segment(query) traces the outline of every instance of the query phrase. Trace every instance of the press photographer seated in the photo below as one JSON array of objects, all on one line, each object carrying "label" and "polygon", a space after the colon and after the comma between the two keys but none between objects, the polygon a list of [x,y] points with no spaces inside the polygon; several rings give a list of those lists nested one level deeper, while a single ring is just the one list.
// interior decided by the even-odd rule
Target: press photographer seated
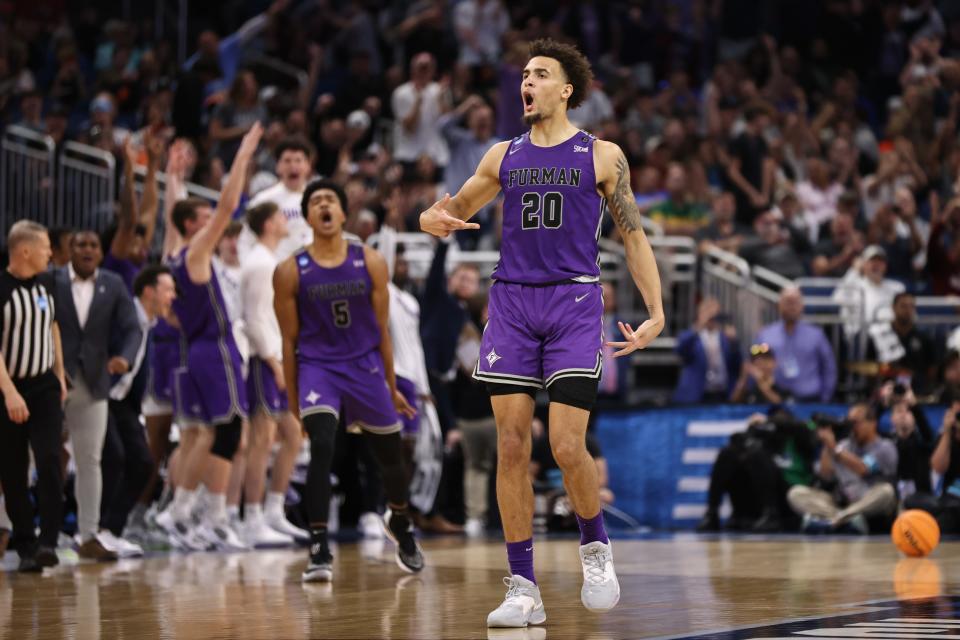
[{"label": "press photographer seated", "polygon": [[892,517],[897,508],[896,491],[892,482],[897,473],[898,457],[896,444],[878,435],[876,410],[869,404],[861,401],[850,408],[847,417],[851,434],[837,443],[835,428],[825,424],[819,424],[816,432],[822,447],[816,472],[823,488],[795,486],[788,491],[787,498],[794,511],[803,517],[803,530],[810,533],[849,529],[864,534],[869,533],[868,518],[875,520],[875,525]]},{"label": "press photographer seated", "polygon": [[707,510],[696,530],[703,532],[720,530],[719,508],[725,494],[729,494],[734,512],[725,527],[731,530],[751,530],[755,532],[772,532],[794,528],[793,515],[786,501],[787,490],[792,486],[809,484],[813,479],[812,468],[816,450],[816,441],[806,424],[796,419],[786,409],[774,408],[769,415],[754,414],[745,433],[732,434],[729,444],[720,450],[711,473]]}]

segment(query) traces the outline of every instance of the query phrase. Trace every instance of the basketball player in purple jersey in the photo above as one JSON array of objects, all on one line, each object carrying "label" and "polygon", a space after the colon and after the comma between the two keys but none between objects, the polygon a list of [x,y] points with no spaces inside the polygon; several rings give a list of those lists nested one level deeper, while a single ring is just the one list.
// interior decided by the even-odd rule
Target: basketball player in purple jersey
[{"label": "basketball player in purple jersey", "polygon": [[[174,252],[170,265],[178,284],[178,298],[174,310],[187,343],[187,366],[174,374],[175,397],[179,419],[208,427],[198,431],[197,440],[186,459],[179,462],[185,465],[182,481],[170,509],[157,516],[156,522],[175,537],[197,540],[215,548],[242,549],[246,547],[229,525],[226,509],[226,493],[233,457],[241,440],[242,422],[247,416],[246,390],[241,373],[241,358],[235,342],[223,295],[212,261],[215,249],[239,202],[249,162],[256,150],[263,132],[262,127],[256,122],[243,138],[213,216],[208,207],[195,206],[189,199],[176,204],[172,215],[174,225],[182,237],[182,246]],[[191,532],[189,518],[201,478],[211,497],[204,521]]]},{"label": "basketball player in purple jersey", "polygon": [[328,545],[327,528],[331,490],[330,475],[338,417],[343,414],[346,424],[359,426],[381,468],[388,508],[383,518],[385,532],[396,544],[396,560],[401,569],[414,573],[424,568],[423,554],[414,537],[408,509],[408,477],[402,449],[400,414],[411,417],[415,414],[396,384],[388,320],[388,270],[385,260],[375,249],[347,241],[342,231],[345,222],[346,196],[336,183],[320,179],[307,186],[300,207],[315,236],[312,243],[281,263],[274,273],[274,304],[282,335],[282,359],[290,408],[299,407],[299,416],[311,441],[311,459],[307,477],[307,506],[311,539],[309,563],[302,577],[304,582],[332,581],[332,557]]},{"label": "basketball player in purple jersey", "polygon": [[619,324],[626,340],[607,344],[619,348],[615,355],[621,357],[646,346],[664,327],[659,277],[654,255],[641,226],[641,217],[631,190],[628,163],[620,148],[574,128],[566,112],[582,103],[593,77],[587,59],[573,47],[550,40],[532,42],[521,88],[528,133],[492,147],[455,197],[446,196],[420,215],[421,229],[443,238],[458,230],[479,228],[466,221],[500,191],[504,191],[502,248],[489,299],[489,321],[484,333],[475,378],[487,382],[498,428],[497,492],[511,571],[505,601],[487,617],[490,627],[518,627],[545,622],[546,616],[533,570],[532,520],[534,501],[528,473],[535,389],[546,387],[550,397],[549,417],[551,445],[581,529],[580,555],[584,579],[580,598],[587,610],[606,611],[617,605],[620,594],[609,540],[603,525],[596,468],[584,445],[587,422],[597,393],[601,364],[603,302],[601,296],[598,239],[605,198],[621,235],[630,272],[647,305],[650,317],[635,330],[629,324]]}]

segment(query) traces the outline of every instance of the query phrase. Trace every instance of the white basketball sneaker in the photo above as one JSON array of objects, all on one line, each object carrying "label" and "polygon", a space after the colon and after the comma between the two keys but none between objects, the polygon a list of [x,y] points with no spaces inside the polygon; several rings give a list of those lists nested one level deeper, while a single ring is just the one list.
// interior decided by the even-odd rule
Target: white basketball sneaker
[{"label": "white basketball sneaker", "polygon": [[206,521],[197,526],[195,530],[196,536],[205,542],[216,550],[231,551],[240,551],[249,550],[250,546],[243,541],[237,533],[231,526],[228,520],[224,519],[219,521],[211,520]]},{"label": "white basketball sneaker", "polygon": [[610,543],[596,541],[579,547],[579,552],[582,564],[584,580],[581,592],[581,599],[584,606],[589,610],[595,612],[604,612],[610,610],[618,603],[620,596],[620,589],[613,563],[612,547]]},{"label": "white basketball sneaker", "polygon": [[236,531],[240,532],[244,542],[252,548],[264,548],[290,546],[294,541],[292,536],[283,534],[268,526],[262,513],[252,513],[248,512],[247,517],[241,528],[233,527]]},{"label": "white basketball sneaker", "polygon": [[504,577],[503,582],[509,588],[502,604],[488,615],[487,623],[488,627],[525,627],[529,624],[541,624],[545,622],[546,616],[538,585],[519,575],[514,575],[510,577]]}]

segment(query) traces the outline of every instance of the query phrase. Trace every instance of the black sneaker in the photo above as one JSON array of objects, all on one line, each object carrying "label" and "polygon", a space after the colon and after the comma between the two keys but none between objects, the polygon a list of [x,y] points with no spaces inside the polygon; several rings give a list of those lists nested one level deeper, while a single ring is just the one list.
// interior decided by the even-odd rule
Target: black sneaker
[{"label": "black sneaker", "polygon": [[696,531],[705,533],[708,532],[717,532],[721,530],[718,514],[712,511],[707,511],[696,527]]},{"label": "black sneaker", "polygon": [[394,542],[396,549],[396,562],[401,569],[410,573],[416,573],[422,570],[424,566],[424,560],[423,553],[413,534],[413,523],[406,514],[395,514],[388,508],[383,517],[385,534]]},{"label": "black sneaker", "polygon": [[23,545],[18,552],[20,557],[18,572],[25,573],[41,573],[44,567],[38,563],[36,555],[37,546],[31,545]]},{"label": "black sneaker", "polygon": [[46,567],[53,567],[59,565],[59,560],[55,550],[53,547],[45,546],[41,545],[38,549],[34,559],[41,568]]}]

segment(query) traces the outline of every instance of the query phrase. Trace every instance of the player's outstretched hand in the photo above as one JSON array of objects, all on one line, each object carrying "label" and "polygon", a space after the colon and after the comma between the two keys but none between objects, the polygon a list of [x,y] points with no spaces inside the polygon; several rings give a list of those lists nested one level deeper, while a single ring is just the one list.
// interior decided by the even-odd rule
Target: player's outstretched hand
[{"label": "player's outstretched hand", "polygon": [[259,121],[255,121],[248,131],[243,137],[239,148],[236,155],[249,158],[254,154],[258,146],[264,131],[263,127]]},{"label": "player's outstretched hand", "polygon": [[417,412],[407,401],[404,395],[399,390],[393,391],[393,402],[398,413],[408,418],[413,418]]},{"label": "player's outstretched hand", "polygon": [[420,230],[441,238],[447,238],[452,231],[470,229],[480,229],[479,223],[468,223],[453,216],[446,210],[451,197],[448,192],[443,198],[435,203],[428,209],[422,212],[420,216]]},{"label": "player's outstretched hand", "polygon": [[622,322],[618,322],[618,326],[626,339],[625,341],[608,341],[607,345],[618,349],[612,356],[617,357],[627,355],[639,349],[643,349],[655,338],[660,334],[664,326],[664,320],[651,318],[645,321],[634,331],[630,325]]}]

